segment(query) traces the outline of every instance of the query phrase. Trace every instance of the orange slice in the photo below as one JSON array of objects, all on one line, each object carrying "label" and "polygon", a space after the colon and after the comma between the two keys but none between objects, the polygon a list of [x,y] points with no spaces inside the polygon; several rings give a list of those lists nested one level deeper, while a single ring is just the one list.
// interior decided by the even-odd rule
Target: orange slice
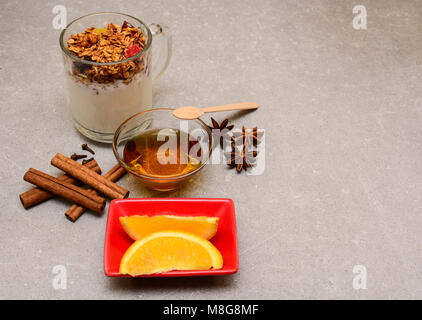
[{"label": "orange slice", "polygon": [[123,228],[130,237],[135,241],[140,239],[149,234],[160,231],[171,230],[178,230],[193,233],[208,240],[212,238],[217,233],[219,218],[213,217],[197,216],[199,217],[184,217],[168,215],[163,215],[150,217],[145,215],[133,215],[135,216],[120,217],[120,222]]},{"label": "orange slice", "polygon": [[218,269],[222,268],[223,260],[221,253],[215,247],[211,242],[194,234],[181,231],[164,231],[151,234],[133,243],[127,250],[121,260],[119,272],[122,274],[128,274],[132,276],[166,272],[173,270],[206,270],[211,268]]}]

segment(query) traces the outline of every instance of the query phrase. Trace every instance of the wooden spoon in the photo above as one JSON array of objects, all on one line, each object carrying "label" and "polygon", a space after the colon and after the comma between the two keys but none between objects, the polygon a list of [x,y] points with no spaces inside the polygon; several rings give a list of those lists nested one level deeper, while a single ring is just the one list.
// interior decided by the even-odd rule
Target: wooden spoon
[{"label": "wooden spoon", "polygon": [[239,110],[256,109],[260,106],[253,102],[241,102],[243,103],[238,103],[215,106],[203,108],[200,108],[192,106],[187,106],[179,108],[173,111],[174,116],[180,119],[188,120],[197,119],[205,113],[217,112],[226,111]]}]

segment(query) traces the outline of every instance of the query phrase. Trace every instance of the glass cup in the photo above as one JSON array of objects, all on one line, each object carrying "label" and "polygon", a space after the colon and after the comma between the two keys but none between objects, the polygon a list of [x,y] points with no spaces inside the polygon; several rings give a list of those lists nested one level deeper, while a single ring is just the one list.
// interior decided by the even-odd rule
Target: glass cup
[{"label": "glass cup", "polygon": [[[139,113],[131,117],[121,124],[121,126],[116,130],[112,145],[114,154],[119,163],[132,175],[148,187],[154,190],[163,191],[167,191],[175,189],[179,184],[188,179],[201,170],[209,160],[212,152],[212,133],[208,126],[200,119],[190,120],[181,120],[173,116],[173,108],[156,108]],[[135,170],[125,162],[125,146],[129,140],[142,134],[148,131],[150,132],[155,130],[159,130],[169,137],[172,131],[178,130],[190,136],[186,138],[186,145],[194,143],[200,143],[201,154],[200,162],[197,168],[185,174],[167,176],[163,175],[158,176],[154,175],[141,174],[139,171]],[[184,143],[182,138],[180,138],[180,145]]]},{"label": "glass cup", "polygon": [[[89,138],[96,141],[108,143],[112,142],[115,131],[124,120],[137,113],[152,108],[152,83],[158,79],[167,67],[171,54],[171,38],[167,28],[157,24],[152,24],[148,26],[137,18],[125,14],[108,12],[91,14],[77,19],[70,23],[62,32],[60,36],[60,45],[62,50],[70,103],[74,124],[80,133]],[[67,41],[71,35],[81,32],[90,27],[101,28],[106,28],[109,23],[121,26],[125,21],[135,27],[141,30],[145,38],[145,47],[137,54],[119,62],[110,62],[102,63],[85,60],[73,55],[67,48]],[[122,74],[110,80],[99,77],[87,78],[86,73],[91,71],[100,74],[108,68],[123,68],[129,64],[135,65],[134,72],[129,75]]]}]

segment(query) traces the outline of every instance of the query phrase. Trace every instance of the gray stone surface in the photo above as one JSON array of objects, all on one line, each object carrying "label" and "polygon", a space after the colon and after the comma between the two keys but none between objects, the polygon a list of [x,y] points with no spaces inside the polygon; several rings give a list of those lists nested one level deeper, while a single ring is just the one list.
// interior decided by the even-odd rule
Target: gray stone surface
[{"label": "gray stone surface", "polygon": [[[70,299],[75,298],[135,299],[300,298],[422,298],[422,195],[422,117],[421,62],[422,2],[409,0],[367,1],[368,29],[357,31],[352,26],[354,1],[131,1],[15,1],[1,1],[0,80],[0,133],[3,141],[0,172],[0,298]],[[154,104],[158,106],[210,105],[250,100],[262,105],[258,111],[244,115],[230,114],[237,125],[258,126],[266,130],[266,171],[260,176],[238,175],[222,166],[208,166],[188,186],[165,196],[180,197],[230,197],[236,206],[240,261],[239,273],[230,276],[181,279],[109,279],[103,274],[103,245],[107,211],[101,216],[88,212],[73,225],[63,217],[69,203],[59,200],[53,200],[28,210],[22,208],[17,195],[31,187],[21,177],[30,166],[56,175],[59,171],[49,165],[49,159],[57,152],[71,154],[86,140],[74,130],[67,98],[58,39],[60,31],[52,28],[52,8],[59,3],[66,6],[69,20],[88,13],[100,11],[118,11],[132,14],[148,22],[163,22],[172,29],[175,52],[168,70],[155,86]],[[116,162],[109,146],[91,143],[103,168],[110,168]],[[159,197],[159,193],[148,191],[129,176],[120,183],[131,190],[132,197]],[[66,290],[53,290],[53,266],[66,265],[68,280]],[[364,265],[367,270],[367,290],[355,290],[352,285],[354,265]]]}]

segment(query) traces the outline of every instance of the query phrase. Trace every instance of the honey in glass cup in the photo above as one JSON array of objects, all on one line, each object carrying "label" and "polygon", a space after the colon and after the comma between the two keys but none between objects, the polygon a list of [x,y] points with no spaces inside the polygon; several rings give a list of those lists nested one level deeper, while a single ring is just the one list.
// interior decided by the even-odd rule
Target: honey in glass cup
[{"label": "honey in glass cup", "polygon": [[[152,129],[134,137],[126,142],[123,152],[123,159],[129,168],[138,173],[154,177],[174,177],[187,174],[199,168],[201,164],[201,149],[197,142],[188,138],[188,147],[185,151],[181,146],[181,135],[186,134],[177,129],[167,129],[163,130],[157,129]],[[159,133],[164,131],[168,141],[161,141]],[[168,143],[170,139],[175,143]],[[195,153],[191,148],[196,148]],[[165,144],[169,144],[168,148]]]},{"label": "honey in glass cup", "polygon": [[213,143],[211,130],[201,119],[189,120],[181,120],[173,116],[173,108],[155,108],[137,114],[124,121],[115,132],[113,143],[113,151],[116,158],[127,171],[149,188],[160,191],[168,191],[174,189],[200,171],[209,160],[211,156]]}]

